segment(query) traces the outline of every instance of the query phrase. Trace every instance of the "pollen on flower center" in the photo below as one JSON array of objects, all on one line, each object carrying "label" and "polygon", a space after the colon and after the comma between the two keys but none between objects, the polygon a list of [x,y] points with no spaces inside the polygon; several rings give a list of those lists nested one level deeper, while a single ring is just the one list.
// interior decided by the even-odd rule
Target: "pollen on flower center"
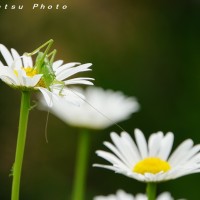
[{"label": "pollen on flower center", "polygon": [[156,174],[162,171],[165,172],[171,169],[171,167],[169,163],[165,161],[160,159],[161,158],[152,157],[148,157],[150,158],[146,158],[140,161],[134,166],[133,171],[134,172],[142,174],[149,173]]},{"label": "pollen on flower center", "polygon": [[32,77],[36,75],[37,74],[37,70],[33,68],[29,67],[25,68],[22,69],[26,72],[26,75]]},{"label": "pollen on flower center", "polygon": [[[32,77],[36,75],[37,74],[37,70],[33,68],[29,67],[23,68],[22,66],[22,68],[26,73],[27,76]],[[15,75],[18,76],[18,71],[16,70],[14,70]]]}]

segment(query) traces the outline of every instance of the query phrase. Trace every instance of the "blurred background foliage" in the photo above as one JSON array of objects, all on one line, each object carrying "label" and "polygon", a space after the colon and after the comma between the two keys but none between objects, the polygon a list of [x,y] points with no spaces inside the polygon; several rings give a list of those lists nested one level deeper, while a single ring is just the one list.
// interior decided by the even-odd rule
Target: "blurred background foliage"
[{"label": "blurred background foliage", "polygon": [[[119,124],[133,135],[134,128],[140,128],[148,137],[150,133],[161,130],[165,132],[170,131],[175,133],[175,147],[185,138],[192,138],[196,143],[200,142],[200,25],[200,2],[196,0],[176,1],[144,1],[128,0],[124,1],[114,0],[95,0],[51,1],[43,0],[44,5],[68,5],[68,10],[32,10],[33,0],[28,1],[16,0],[10,1],[1,1],[1,5],[25,5],[23,10],[0,9],[0,42],[10,48],[13,47],[21,53],[31,51],[52,37],[55,41],[54,47],[59,50],[56,59],[62,59],[66,62],[78,61],[82,63],[93,62],[93,71],[86,75],[96,78],[95,85],[122,91],[127,95],[137,97],[141,105],[141,110],[129,120]],[[70,127],[51,115],[48,124],[48,135],[49,143],[45,143],[45,133],[46,113],[35,109],[31,111],[28,132],[21,186],[21,200],[59,200],[70,199],[77,141],[77,130]],[[0,199],[5,200],[10,199],[11,179],[9,175],[14,159],[18,123],[20,99],[20,92],[11,89],[0,81],[1,92],[0,105],[1,109],[0,120],[0,183]],[[145,184],[133,180],[106,170],[91,167],[92,163],[104,163],[94,154],[95,150],[104,148],[102,142],[109,139],[109,133],[114,130],[120,132],[118,127],[114,126],[109,129],[92,134],[92,141],[87,186],[87,199],[91,199],[94,195],[114,193],[119,188],[134,194],[145,191]],[[160,184],[159,192],[169,190],[176,199],[182,197],[192,200],[198,199],[200,173]],[[33,98],[37,97],[33,93]]]}]

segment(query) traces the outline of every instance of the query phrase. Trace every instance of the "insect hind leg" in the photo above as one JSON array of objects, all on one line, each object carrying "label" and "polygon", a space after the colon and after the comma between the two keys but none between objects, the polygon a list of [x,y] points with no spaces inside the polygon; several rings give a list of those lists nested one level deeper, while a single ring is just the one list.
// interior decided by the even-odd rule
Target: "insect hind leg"
[{"label": "insect hind leg", "polygon": [[55,56],[57,52],[57,50],[55,48],[53,51],[48,54],[47,55],[48,59],[50,56],[50,64],[52,65],[55,58]]},{"label": "insect hind leg", "polygon": [[51,39],[49,40],[39,47],[35,49],[35,50],[30,53],[25,53],[25,55],[30,56],[34,55],[40,51],[40,50],[46,46],[47,46],[47,47],[44,53],[44,55],[46,51],[46,55],[47,54],[54,41],[55,40]]}]

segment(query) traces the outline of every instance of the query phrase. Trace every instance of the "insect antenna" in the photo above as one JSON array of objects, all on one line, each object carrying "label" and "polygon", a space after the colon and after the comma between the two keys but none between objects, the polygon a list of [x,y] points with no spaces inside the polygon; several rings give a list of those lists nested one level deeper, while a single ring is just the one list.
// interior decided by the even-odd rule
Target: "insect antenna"
[{"label": "insect antenna", "polygon": [[78,95],[74,89],[72,90],[73,89],[69,89],[70,91],[82,100],[93,109],[98,113],[109,121],[111,122],[118,127],[121,131],[125,131],[126,132],[119,124],[115,122],[110,118],[107,116],[102,112],[98,109],[85,99],[79,95]]},{"label": "insect antenna", "polygon": [[50,112],[48,108],[46,119],[45,128],[45,140],[47,144],[48,142],[48,128],[49,116]]},{"label": "insect antenna", "polygon": [[[48,142],[48,125],[50,113],[50,107],[48,107],[46,119],[45,126],[45,134],[44,132],[45,136],[45,140],[47,144]],[[51,102],[52,100],[52,94],[51,96]]]}]

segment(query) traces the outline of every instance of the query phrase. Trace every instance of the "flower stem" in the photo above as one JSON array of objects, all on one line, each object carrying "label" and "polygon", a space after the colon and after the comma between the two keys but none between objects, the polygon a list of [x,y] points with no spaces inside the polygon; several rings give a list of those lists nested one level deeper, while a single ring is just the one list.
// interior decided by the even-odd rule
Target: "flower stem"
[{"label": "flower stem", "polygon": [[16,148],[15,161],[13,167],[13,176],[12,189],[11,200],[17,200],[19,199],[20,181],[22,166],[24,152],[26,137],[27,128],[29,111],[30,105],[30,92],[26,91],[22,91],[21,103],[20,114],[19,124],[18,131],[17,145]]},{"label": "flower stem", "polygon": [[90,133],[86,130],[82,130],[79,134],[79,140],[77,154],[76,161],[76,165],[74,183],[72,193],[72,200],[84,200],[85,192],[85,185],[87,170],[88,159],[89,151],[90,137]]},{"label": "flower stem", "polygon": [[147,193],[148,200],[156,200],[156,183],[148,182],[150,183],[147,183],[146,193]]}]

